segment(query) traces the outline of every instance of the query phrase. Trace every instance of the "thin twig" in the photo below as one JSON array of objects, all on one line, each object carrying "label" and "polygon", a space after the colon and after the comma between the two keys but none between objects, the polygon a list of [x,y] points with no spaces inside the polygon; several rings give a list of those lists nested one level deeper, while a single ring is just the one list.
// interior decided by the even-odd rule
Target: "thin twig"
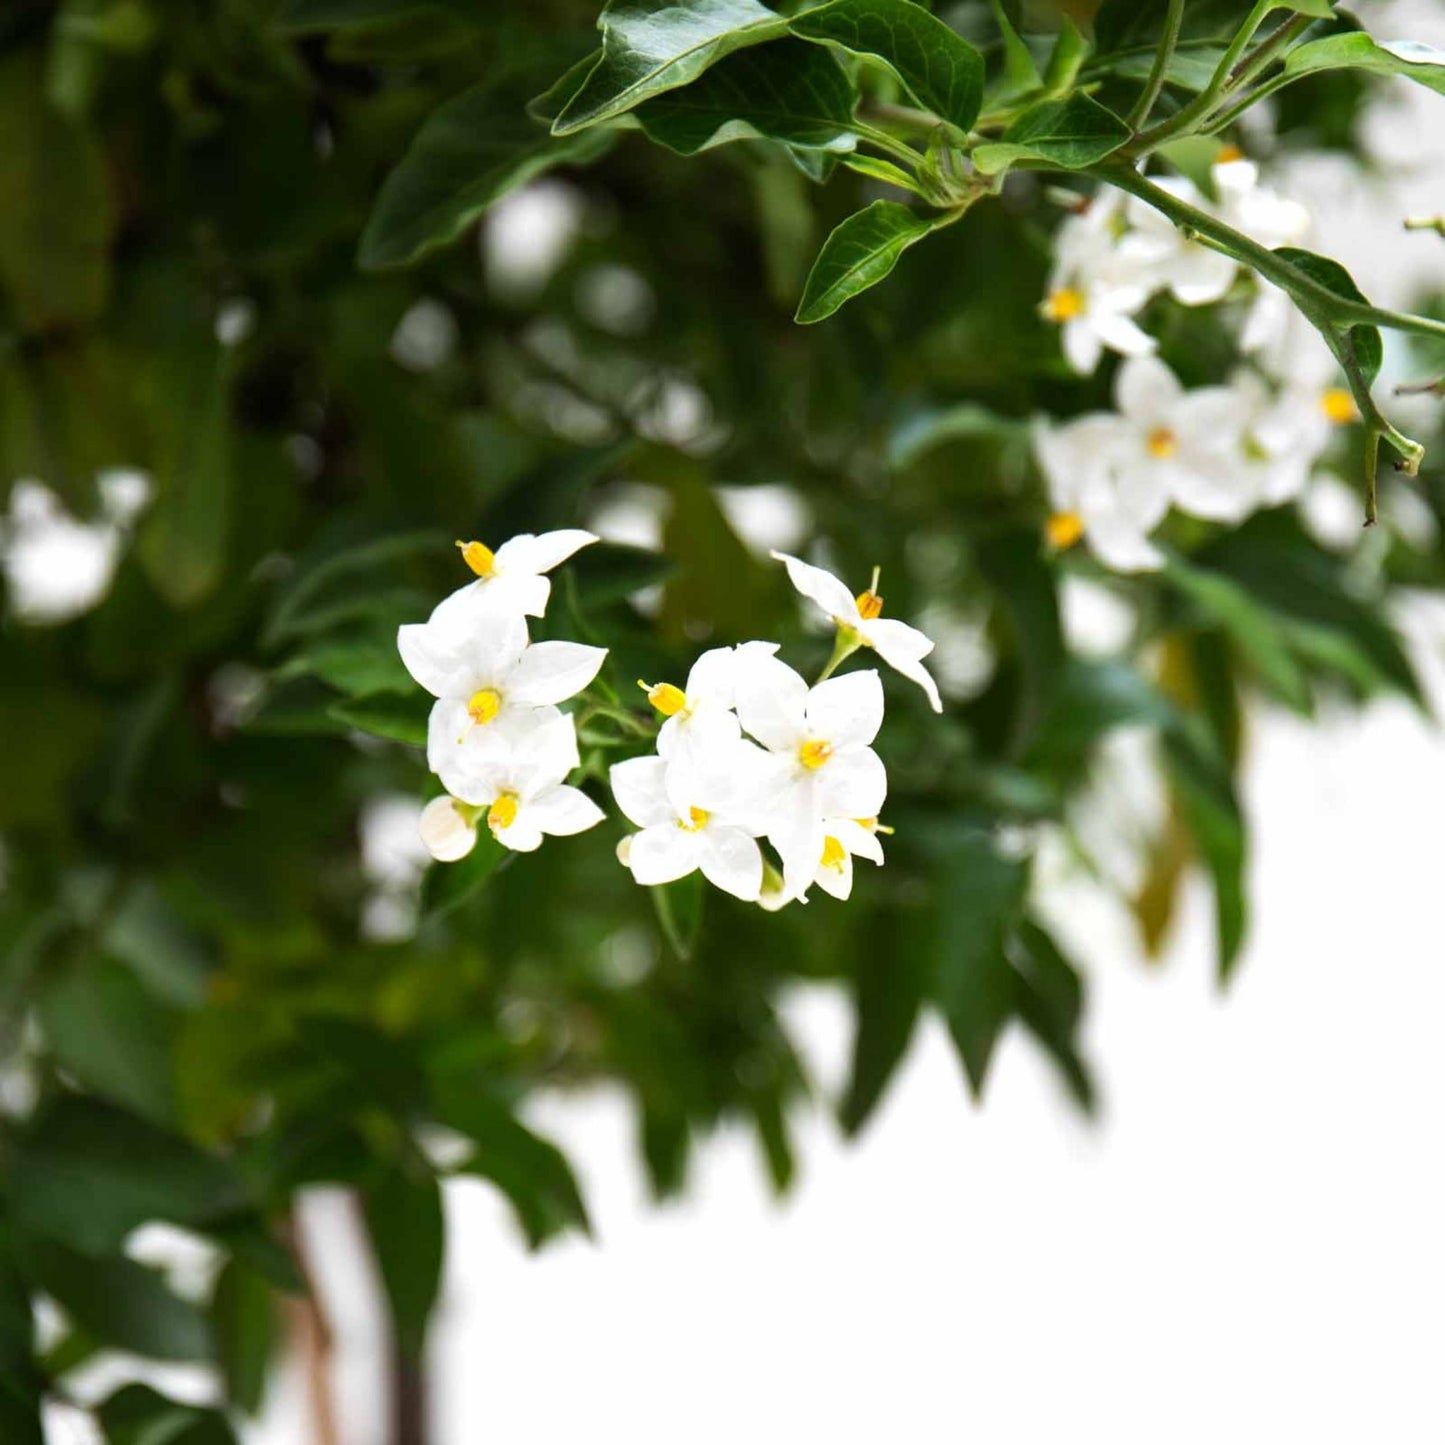
[{"label": "thin twig", "polygon": [[1126,119],[1132,130],[1138,130],[1145,125],[1166,81],[1168,69],[1178,43],[1183,17],[1183,0],[1170,0],[1164,32],[1144,89]]}]

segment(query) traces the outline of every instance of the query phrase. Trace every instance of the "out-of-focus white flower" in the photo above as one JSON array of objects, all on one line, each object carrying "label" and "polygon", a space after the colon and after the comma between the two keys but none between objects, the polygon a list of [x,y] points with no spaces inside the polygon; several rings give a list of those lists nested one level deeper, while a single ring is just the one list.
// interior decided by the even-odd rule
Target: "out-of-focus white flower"
[{"label": "out-of-focus white flower", "polygon": [[1148,299],[1152,273],[1139,257],[1120,250],[1119,241],[1123,227],[1122,197],[1110,194],[1098,196],[1061,226],[1056,243],[1056,264],[1042,308],[1043,317],[1061,326],[1064,355],[1075,370],[1085,374],[1093,372],[1106,348],[1127,356],[1143,355],[1155,349],[1156,342],[1131,319]]},{"label": "out-of-focus white flower", "polygon": [[872,669],[827,680],[810,689],[802,677],[775,657],[753,652],[738,661],[736,680],[737,713],[744,729],[774,756],[767,835],[783,860],[786,892],[800,897],[814,879],[823,846],[823,819],[877,817],[886,798],[887,782],[884,765],[870,746],[880,727],[885,706],[879,674]]},{"label": "out-of-focus white flower", "polygon": [[[570,836],[594,826],[605,815],[581,790],[563,781],[579,763],[575,729],[572,718],[561,714],[533,726],[511,730],[469,758],[444,781],[458,800],[478,810],[499,842],[516,851],[535,851],[546,836]],[[432,838],[441,841],[455,832],[450,822],[443,828],[440,809],[432,819]]]},{"label": "out-of-focus white flower", "polygon": [[[1193,237],[1144,201],[1131,197],[1125,210],[1133,231],[1120,242],[1120,249],[1149,279],[1150,289],[1166,289],[1185,306],[1207,305],[1221,300],[1232,286],[1238,271],[1238,263]],[[1152,183],[1198,209],[1212,210],[1207,200],[1191,182],[1181,177],[1154,177]]]},{"label": "out-of-focus white flower", "polygon": [[108,591],[120,557],[124,529],[108,521],[87,524],[73,517],[56,494],[39,482],[22,479],[11,488],[9,516],[0,520],[0,559],[13,608],[22,621],[52,625],[79,616],[97,605]]},{"label": "out-of-focus white flower", "polygon": [[753,642],[739,646],[711,649],[700,656],[691,668],[684,689],[669,683],[650,684],[639,680],[651,704],[665,719],[658,733],[657,753],[668,759],[683,751],[702,757],[739,739],[740,729],[734,710],[736,656],[744,649],[757,649],[770,656],[777,652],[777,643]]},{"label": "out-of-focus white flower", "polygon": [[896,619],[882,618],[883,598],[876,593],[877,577],[869,588],[855,596],[837,576],[786,553],[775,551],[770,555],[785,564],[790,580],[797,591],[820,607],[836,626],[876,652],[885,663],[923,689],[935,713],[943,710],[935,681],[921,661],[932,651],[935,643],[922,632]]},{"label": "out-of-focus white flower", "polygon": [[442,601],[431,618],[466,627],[479,617],[506,616],[544,616],[552,585],[546,574],[576,553],[579,549],[598,540],[595,534],[581,529],[564,529],[537,535],[521,534],[504,543],[494,552],[479,541],[457,542],[466,563],[477,578]]},{"label": "out-of-focus white flower", "polygon": [[624,814],[642,830],[631,836],[623,859],[638,883],[651,886],[677,880],[698,870],[716,886],[746,901],[758,901],[763,881],[763,858],[755,837],[762,831],[763,801],[770,775],[767,756],[751,744],[735,739],[705,759],[689,754],[669,761],[660,757],[634,758],[612,766],[610,777],[614,795]]},{"label": "out-of-focus white flower", "polygon": [[1261,184],[1259,168],[1234,147],[1225,147],[1212,169],[1212,176],[1219,199],[1218,214],[1233,227],[1270,249],[1299,244],[1308,237],[1313,221],[1305,206]]},{"label": "out-of-focus white flower", "polygon": [[428,730],[428,763],[448,787],[455,770],[465,766],[465,754],[485,746],[487,733],[506,731],[513,724],[539,723],[555,715],[555,704],[575,695],[591,683],[607,654],[605,649],[563,640],[529,644],[526,623],[519,617],[479,617],[469,629],[461,630],[454,611],[450,619],[402,626],[398,632],[398,650],[411,675],[438,699],[432,710]]},{"label": "out-of-focus white flower", "polygon": [[845,900],[850,896],[853,883],[853,856],[861,856],[878,865],[884,862],[883,852],[876,835],[877,819],[826,819],[822,825],[823,846],[814,880],[825,892],[838,899]]}]

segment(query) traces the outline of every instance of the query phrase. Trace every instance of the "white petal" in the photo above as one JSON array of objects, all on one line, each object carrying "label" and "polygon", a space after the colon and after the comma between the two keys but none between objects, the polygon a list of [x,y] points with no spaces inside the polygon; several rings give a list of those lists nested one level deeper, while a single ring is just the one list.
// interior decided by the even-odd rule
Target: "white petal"
[{"label": "white petal", "polygon": [[756,901],[760,896],[763,878],[763,862],[760,849],[752,837],[740,829],[724,827],[707,827],[702,830],[698,858],[700,868],[707,880],[719,888],[745,901]]},{"label": "white petal", "polygon": [[650,886],[672,882],[693,872],[698,866],[701,835],[677,827],[674,821],[643,829],[633,837],[628,862],[637,883]]},{"label": "white petal", "polygon": [[840,579],[825,570],[778,551],[769,554],[775,559],[784,562],[791,582],[799,593],[819,606],[830,618],[851,626],[861,619],[854,595]]},{"label": "white petal", "polygon": [[736,655],[732,647],[709,649],[699,657],[689,672],[685,689],[689,710],[709,704],[721,708],[732,708],[734,701],[734,679]]},{"label": "white petal", "polygon": [[870,669],[828,679],[814,687],[808,695],[806,716],[809,735],[831,743],[835,751],[866,746],[872,742],[881,727],[884,713],[884,697],[880,679],[875,670]]},{"label": "white petal", "polygon": [[483,612],[478,614],[469,632],[467,653],[472,662],[477,682],[467,695],[478,687],[496,685],[511,674],[528,647],[528,628],[521,615],[491,615]]},{"label": "white petal", "polygon": [[882,811],[887,791],[886,771],[880,757],[870,749],[865,748],[830,760],[817,774],[816,801],[820,816],[853,818],[876,817]]},{"label": "white petal", "polygon": [[1096,369],[1102,356],[1103,342],[1090,320],[1085,316],[1063,324],[1061,339],[1063,351],[1070,366],[1079,374],[1090,375]]},{"label": "white petal", "polygon": [[1166,418],[1182,394],[1182,387],[1168,366],[1155,356],[1140,356],[1125,360],[1115,380],[1115,398],[1119,411],[1131,421],[1143,426],[1151,425]]},{"label": "white petal", "polygon": [[[1126,314],[1101,310],[1093,319],[1093,325],[1099,340],[1110,349],[1127,357],[1146,356],[1157,349],[1157,340],[1145,332]],[[1082,369],[1092,371],[1091,367]]]},{"label": "white petal", "polygon": [[840,900],[847,900],[851,894],[854,870],[851,854],[845,853],[837,865],[818,864],[815,879],[816,884],[830,895]]},{"label": "white petal", "polygon": [[519,822],[525,817],[525,822],[545,834],[555,836],[571,836],[591,828],[604,819],[605,815],[599,806],[579,788],[561,784],[545,791],[521,806],[519,810]]},{"label": "white petal", "polygon": [[[923,655],[916,652],[914,643],[909,639],[902,648],[897,646],[890,631],[880,629],[907,628],[907,632],[917,632],[905,624],[887,619],[881,619],[871,624],[871,641],[879,656],[902,676],[915,683],[924,691],[934,712],[940,713],[944,710],[935,681],[919,659]],[[932,650],[932,642],[925,637],[928,647],[925,651]]]},{"label": "white petal", "polygon": [[668,764],[662,757],[647,756],[630,759],[613,765],[610,770],[609,778],[614,797],[623,814],[641,828],[674,821],[675,815],[669,802],[665,786]]},{"label": "white petal", "polygon": [[1212,304],[1222,299],[1232,286],[1238,271],[1237,263],[1231,258],[1198,243],[1194,243],[1182,248],[1172,267],[1168,278],[1170,292],[1183,304],[1189,306]]},{"label": "white petal", "polygon": [[877,865],[882,865],[884,861],[883,851],[876,833],[852,818],[828,819],[825,824],[825,832],[836,839],[850,854],[863,857]]},{"label": "white petal", "polygon": [[736,695],[737,713],[743,729],[767,747],[782,751],[794,750],[805,738],[808,686],[802,677],[791,668],[769,654],[746,647],[739,649],[736,674]]},{"label": "white petal", "polygon": [[1145,536],[1118,515],[1114,513],[1086,519],[1086,539],[1091,550],[1106,567],[1125,573],[1159,569],[1164,563],[1163,554],[1147,540]]},{"label": "white petal", "polygon": [[510,780],[514,789],[522,798],[531,800],[562,781],[580,762],[574,720],[570,715],[556,713],[555,709],[539,710],[543,720],[525,726],[513,747],[510,769]]},{"label": "white petal", "polygon": [[607,655],[607,649],[568,641],[543,641],[525,649],[507,680],[506,693],[508,698],[527,705],[555,704],[575,696],[593,681]]},{"label": "white petal", "polygon": [[398,630],[397,645],[400,657],[413,679],[435,697],[454,695],[461,691],[471,672],[470,663],[463,657],[460,642],[428,624],[402,625]]},{"label": "white petal", "polygon": [[682,752],[702,754],[725,748],[740,739],[741,729],[737,718],[732,712],[714,704],[704,704],[692,711],[678,714],[665,720],[659,732],[656,745],[658,754],[664,758],[671,758]]},{"label": "white petal", "polygon": [[453,798],[444,795],[431,800],[422,811],[419,823],[419,832],[423,843],[433,858],[443,862],[454,862],[469,854],[476,842],[476,831],[474,826],[467,823],[457,811]]},{"label": "white petal", "polygon": [[790,897],[802,898],[815,879],[823,846],[822,822],[814,812],[799,812],[779,821],[768,837],[783,863],[784,894]]},{"label": "white petal", "polygon": [[581,529],[563,529],[537,535],[523,534],[509,540],[496,551],[495,568],[503,577],[508,573],[540,574],[548,572],[586,546],[599,540],[595,534]]},{"label": "white petal", "polygon": [[492,828],[492,834],[497,840],[509,849],[519,852],[534,852],[541,846],[544,836],[540,828],[536,827],[519,809],[518,815],[510,825],[504,828]]}]

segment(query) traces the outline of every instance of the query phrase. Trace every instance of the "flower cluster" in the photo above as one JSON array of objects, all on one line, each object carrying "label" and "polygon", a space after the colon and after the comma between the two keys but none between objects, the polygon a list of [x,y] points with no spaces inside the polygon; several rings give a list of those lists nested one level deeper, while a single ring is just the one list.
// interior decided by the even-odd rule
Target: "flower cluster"
[{"label": "flower cluster", "polygon": [[[1239,336],[1239,349],[1251,358],[1225,384],[1188,390],[1155,354],[1156,342],[1133,319],[1150,297],[1164,290],[1186,307],[1220,302],[1231,291],[1241,270],[1235,261],[1186,234],[1141,201],[1113,196],[1093,200],[1061,228],[1055,271],[1042,312],[1061,326],[1065,357],[1079,371],[1092,371],[1107,348],[1125,357],[1115,377],[1114,410],[1037,428],[1036,448],[1050,491],[1049,541],[1061,548],[1083,538],[1103,564],[1125,572],[1159,567],[1164,558],[1149,536],[1172,508],[1212,521],[1237,523],[1258,507],[1280,504],[1298,495],[1337,427],[1359,420],[1355,405],[1328,350],[1281,291],[1255,279],[1255,298]],[[1260,185],[1257,166],[1227,148],[1212,169],[1213,201],[1183,178],[1155,179],[1156,184],[1271,248],[1304,240],[1311,222],[1306,209]]]},{"label": "flower cluster", "polygon": [[[618,854],[639,883],[657,886],[697,872],[732,895],[773,909],[805,897],[814,884],[839,899],[851,894],[854,857],[882,864],[878,817],[888,792],[885,768],[872,746],[884,716],[884,697],[878,673],[872,669],[832,677],[833,669],[858,650],[866,647],[925,690],[934,709],[941,710],[938,691],[921,660],[933,649],[930,639],[902,622],[884,618],[876,581],[857,597],[832,573],[777,552],[799,592],[819,606],[836,628],[835,654],[814,687],[778,657],[776,643],[758,641],[711,650],[698,659],[682,687],[669,683],[640,683],[654,709],[664,717],[654,754],[617,763],[610,772],[617,805],[638,830],[623,841]],[[776,855],[780,868],[764,859],[763,840]]]},{"label": "flower cluster", "polygon": [[503,846],[519,851],[535,851],[546,835],[565,836],[582,832],[603,819],[603,812],[583,792],[564,781],[580,765],[575,724],[557,705],[587,688],[601,667],[607,650],[567,641],[531,642],[526,617],[543,617],[551,593],[548,572],[597,538],[587,531],[570,529],[515,537],[494,553],[479,542],[457,543],[476,578],[442,601],[426,623],[400,627],[397,647],[410,674],[437,699],[429,718],[427,758],[447,792],[427,805],[421,820],[421,837],[434,858],[454,862],[471,852],[481,820]]}]

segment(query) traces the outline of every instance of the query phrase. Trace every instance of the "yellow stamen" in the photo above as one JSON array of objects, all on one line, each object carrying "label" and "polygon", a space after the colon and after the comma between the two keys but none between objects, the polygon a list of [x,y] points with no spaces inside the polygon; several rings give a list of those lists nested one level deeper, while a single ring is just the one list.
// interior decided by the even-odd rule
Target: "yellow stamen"
[{"label": "yellow stamen", "polygon": [[503,793],[496,798],[490,807],[487,817],[489,827],[494,831],[505,830],[514,823],[518,813],[518,801],[515,795],[508,793]]},{"label": "yellow stamen", "polygon": [[1156,459],[1165,460],[1172,458],[1178,452],[1178,441],[1176,433],[1166,425],[1151,430],[1146,442],[1146,447],[1150,455]]},{"label": "yellow stamen", "polygon": [[455,545],[461,550],[464,562],[478,577],[485,578],[491,575],[494,568],[494,553],[483,544],[475,540],[467,542],[458,540]]},{"label": "yellow stamen", "polygon": [[882,614],[884,603],[882,598],[876,592],[868,590],[857,596],[856,601],[862,620],[869,621],[874,620]]},{"label": "yellow stamen", "polygon": [[848,853],[835,837],[829,836],[825,838],[821,859],[821,865],[841,872]]},{"label": "yellow stamen", "polygon": [[1080,290],[1070,287],[1060,287],[1050,293],[1043,305],[1043,314],[1046,319],[1058,323],[1063,323],[1077,318],[1083,314],[1086,308],[1086,298]]},{"label": "yellow stamen", "polygon": [[688,820],[678,819],[678,827],[687,832],[696,832],[706,825],[710,816],[709,812],[692,805],[689,810],[689,816]]},{"label": "yellow stamen", "polygon": [[1333,425],[1342,426],[1352,424],[1360,419],[1358,410],[1353,397],[1346,388],[1330,388],[1320,396],[1320,407],[1326,417]]},{"label": "yellow stamen", "polygon": [[472,722],[477,725],[484,725],[492,721],[501,709],[503,701],[501,694],[493,688],[483,688],[473,693],[467,704],[467,712]]},{"label": "yellow stamen", "polygon": [[647,694],[648,701],[657,711],[665,716],[670,717],[682,712],[687,707],[687,698],[683,690],[669,683],[649,684],[639,678],[637,685]]},{"label": "yellow stamen", "polygon": [[1215,164],[1227,164],[1245,159],[1245,154],[1237,145],[1227,144],[1220,148],[1215,160]]},{"label": "yellow stamen", "polygon": [[805,742],[799,747],[798,754],[799,760],[804,767],[810,770],[820,769],[832,757],[833,749],[831,743],[820,739],[813,739]]},{"label": "yellow stamen", "polygon": [[1084,524],[1079,512],[1066,511],[1053,514],[1045,525],[1045,533],[1050,546],[1058,550],[1066,550],[1076,544],[1084,534]]}]

